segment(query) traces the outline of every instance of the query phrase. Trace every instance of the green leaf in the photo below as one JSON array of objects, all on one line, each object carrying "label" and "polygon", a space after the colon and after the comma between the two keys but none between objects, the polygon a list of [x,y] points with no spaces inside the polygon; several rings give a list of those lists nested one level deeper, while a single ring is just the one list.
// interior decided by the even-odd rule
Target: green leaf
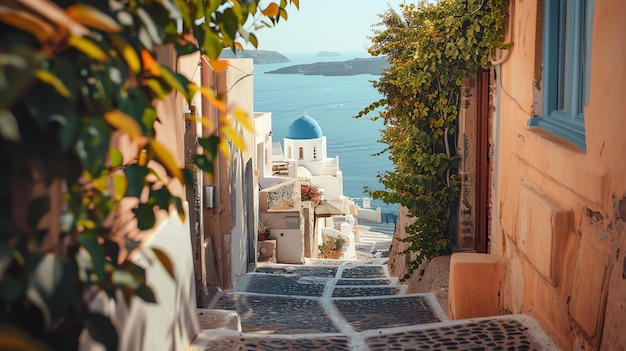
[{"label": "green leaf", "polygon": [[162,77],[169,85],[169,86],[183,94],[189,102],[191,98],[189,88],[188,90],[189,81],[186,77],[180,74],[174,72],[166,66],[161,66],[160,68]]},{"label": "green leaf", "polygon": [[103,161],[107,158],[111,137],[111,129],[102,117],[97,117],[87,118],[84,125],[81,129],[77,145],[78,153],[85,169],[93,178],[98,178],[104,168],[105,164]]},{"label": "green leaf", "polygon": [[204,39],[202,43],[203,45],[203,49],[209,59],[210,60],[214,60],[218,59],[222,51],[222,44],[218,36],[207,26],[203,26],[204,34]]},{"label": "green leaf", "polygon": [[202,154],[200,155],[197,154],[192,156],[192,160],[195,165],[203,171],[211,175],[213,175],[214,171],[214,167],[213,160],[210,156]]},{"label": "green leaf", "polygon": [[155,216],[153,208],[153,205],[142,203],[140,203],[137,208],[133,209],[133,213],[134,213],[137,219],[138,223],[138,229],[142,230],[146,230],[154,227],[155,223]]},{"label": "green leaf", "polygon": [[174,197],[173,196],[172,201],[174,204],[178,214],[179,218],[182,221],[180,222],[185,222],[186,217],[181,198],[179,197]]},{"label": "green leaf", "polygon": [[127,186],[125,196],[130,197],[139,197],[144,189],[146,183],[145,178],[149,173],[149,169],[135,164],[129,166],[124,169],[124,173],[126,177],[127,182]]},{"label": "green leaf", "polygon": [[85,248],[90,255],[93,265],[92,269],[98,278],[98,283],[103,284],[106,282],[105,265],[106,260],[105,259],[104,252],[102,247],[98,241],[98,236],[91,234],[83,234],[79,235],[77,239],[79,244]]},{"label": "green leaf", "polygon": [[87,330],[92,338],[103,345],[107,351],[116,351],[118,348],[118,338],[117,331],[109,318],[99,313],[87,312],[84,322]]},{"label": "green leaf", "polygon": [[141,285],[136,291],[135,289],[135,295],[139,297],[146,302],[151,303],[156,303],[156,298],[152,289],[149,287],[145,285]]},{"label": "green leaf", "polygon": [[156,204],[159,209],[168,210],[170,202],[173,196],[166,187],[163,187],[158,189],[151,189],[150,194],[150,202]]},{"label": "green leaf", "polygon": [[206,151],[210,153],[214,158],[217,156],[218,148],[218,146],[220,142],[220,138],[216,135],[211,135],[210,137],[206,138],[198,138],[197,141],[200,146]]}]

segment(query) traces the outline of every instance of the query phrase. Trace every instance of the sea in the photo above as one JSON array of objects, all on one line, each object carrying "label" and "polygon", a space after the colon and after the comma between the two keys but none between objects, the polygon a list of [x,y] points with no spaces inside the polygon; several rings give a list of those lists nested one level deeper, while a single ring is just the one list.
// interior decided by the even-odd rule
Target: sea
[{"label": "sea", "polygon": [[[344,177],[344,195],[351,198],[361,207],[363,197],[370,197],[364,191],[364,187],[374,190],[385,189],[378,180],[377,175],[394,168],[387,154],[374,155],[384,150],[385,145],[379,142],[384,125],[381,119],[374,121],[369,118],[379,114],[374,111],[367,116],[359,118],[352,118],[360,111],[382,97],[371,83],[379,77],[375,75],[332,76],[322,76],[291,74],[271,74],[265,73],[279,68],[293,65],[329,61],[342,61],[358,58],[371,57],[365,52],[347,52],[337,56],[316,57],[316,53],[280,53],[289,58],[289,62],[273,64],[259,64],[254,69],[254,112],[272,112],[273,140],[282,142],[292,122],[306,113],[318,122],[327,141],[327,157],[339,156],[339,165]],[[397,213],[397,205],[384,203],[378,200],[371,200],[371,208],[381,207],[383,213]]]}]

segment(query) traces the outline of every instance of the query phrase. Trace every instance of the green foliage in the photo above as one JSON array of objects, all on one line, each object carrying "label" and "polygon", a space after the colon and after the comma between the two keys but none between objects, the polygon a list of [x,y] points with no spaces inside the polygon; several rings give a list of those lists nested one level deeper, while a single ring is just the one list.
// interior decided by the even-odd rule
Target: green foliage
[{"label": "green foliage", "polygon": [[416,5],[404,5],[401,15],[391,10],[381,16],[384,29],[376,33],[369,51],[373,56],[386,55],[390,65],[373,84],[385,98],[361,110],[357,118],[384,107],[377,118],[383,118],[385,125],[381,138],[394,164],[394,170],[380,175],[379,180],[387,190],[371,192],[373,197],[389,203],[398,203],[407,207],[415,222],[406,228],[407,236],[403,241],[408,243],[407,251],[415,253],[415,259],[409,263],[407,279],[424,260],[450,250],[450,220],[460,186],[458,174],[457,135],[457,120],[460,98],[460,86],[463,79],[473,76],[479,68],[488,68],[491,49],[505,47],[503,36],[508,0],[442,0],[435,4],[423,1]]},{"label": "green foliage", "polygon": [[[163,0],[111,1],[39,1],[15,0],[0,4],[0,206],[0,334],[0,350],[15,345],[41,350],[40,341],[55,349],[76,349],[79,335],[84,328],[108,350],[117,350],[118,340],[114,327],[108,317],[88,311],[89,301],[100,291],[114,298],[120,291],[128,304],[134,296],[149,302],[156,302],[154,291],[146,285],[144,269],[129,261],[120,260],[120,247],[111,238],[112,215],[123,198],[136,198],[137,204],[133,211],[139,229],[150,229],[155,223],[155,210],[176,211],[183,217],[182,200],[171,193],[167,186],[173,181],[184,183],[190,175],[180,169],[171,152],[156,138],[155,123],[171,116],[158,116],[153,103],[176,91],[189,101],[197,91],[224,113],[231,112],[244,127],[249,126],[248,117],[239,110],[229,111],[210,88],[195,86],[185,77],[156,61],[156,49],[167,44],[174,48],[178,56],[199,51],[206,56],[215,70],[225,69],[226,63],[217,60],[222,50],[242,48],[241,42],[258,43],[253,31],[287,19],[286,7],[290,4],[298,6],[298,0],[271,2],[262,9],[259,1],[218,0],[200,1]],[[219,149],[225,150],[225,139],[216,135],[198,140],[205,150],[193,158],[201,169],[211,173]],[[219,132],[243,149],[243,141],[233,127],[224,121]],[[114,138],[127,138],[137,155],[130,158],[114,147]],[[173,265],[162,251],[154,250],[155,256],[173,278]],[[6,324],[22,330],[5,339]],[[50,218],[51,209],[61,209],[59,230],[56,218]],[[51,203],[60,199],[49,194],[62,194],[62,203]],[[129,250],[137,247],[127,238]]]}]

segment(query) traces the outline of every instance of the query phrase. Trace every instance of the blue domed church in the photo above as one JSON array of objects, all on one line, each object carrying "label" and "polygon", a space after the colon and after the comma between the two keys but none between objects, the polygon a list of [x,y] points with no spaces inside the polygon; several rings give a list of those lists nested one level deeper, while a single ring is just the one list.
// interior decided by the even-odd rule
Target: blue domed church
[{"label": "blue domed church", "polygon": [[305,178],[309,179],[323,191],[325,199],[332,202],[338,202],[342,200],[343,196],[343,178],[341,170],[339,168],[339,157],[327,158],[327,146],[326,139],[318,122],[311,117],[305,114],[297,119],[290,125],[287,135],[283,140],[285,156],[284,154],[285,159],[297,161],[298,166],[296,175],[300,178]]}]

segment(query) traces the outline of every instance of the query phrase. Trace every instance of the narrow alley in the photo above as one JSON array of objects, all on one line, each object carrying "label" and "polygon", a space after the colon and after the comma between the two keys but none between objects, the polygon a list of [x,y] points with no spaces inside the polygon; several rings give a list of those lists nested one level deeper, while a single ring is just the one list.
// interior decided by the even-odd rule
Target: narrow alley
[{"label": "narrow alley", "polygon": [[308,259],[305,265],[293,265],[272,263],[260,265],[255,272],[247,275],[240,292],[220,292],[207,308],[198,312],[203,331],[196,339],[190,350],[551,350],[556,348],[533,319],[523,315],[512,315],[466,320],[450,321],[433,293],[406,293],[406,287],[388,273],[384,250],[390,246],[389,236],[363,237],[357,246],[360,259],[355,261]]}]

